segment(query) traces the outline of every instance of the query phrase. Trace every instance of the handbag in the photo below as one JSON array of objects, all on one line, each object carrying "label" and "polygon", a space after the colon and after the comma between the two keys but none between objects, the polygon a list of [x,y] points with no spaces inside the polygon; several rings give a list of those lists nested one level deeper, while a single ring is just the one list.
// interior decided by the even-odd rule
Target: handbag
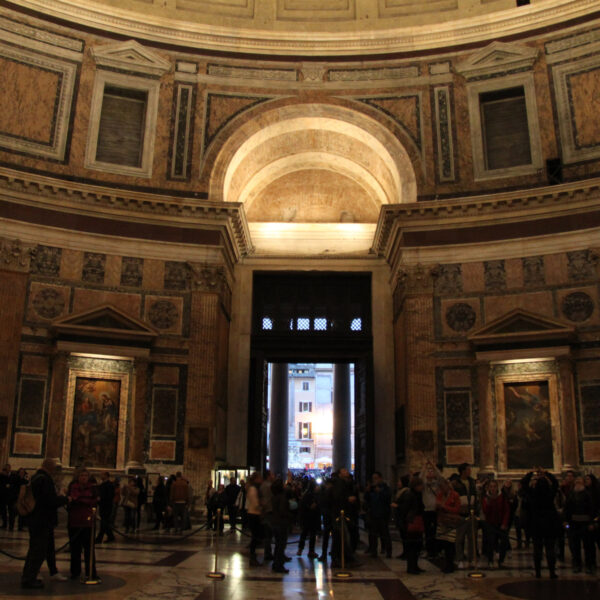
[{"label": "handbag", "polygon": [[423,517],[420,515],[416,515],[411,522],[407,523],[407,532],[410,533],[420,533],[420,534],[424,533],[425,529]]}]

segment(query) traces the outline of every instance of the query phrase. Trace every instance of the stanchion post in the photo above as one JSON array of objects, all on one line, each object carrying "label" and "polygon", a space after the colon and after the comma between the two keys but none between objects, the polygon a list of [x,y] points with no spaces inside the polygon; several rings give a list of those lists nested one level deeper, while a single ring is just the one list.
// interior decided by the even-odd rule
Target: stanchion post
[{"label": "stanchion post", "polygon": [[475,561],[474,570],[469,572],[468,577],[474,579],[481,579],[485,577],[485,574],[477,569],[477,543],[475,527],[475,512],[474,508],[471,508],[470,513],[471,528],[472,544],[473,557]]},{"label": "stanchion post", "polygon": [[100,580],[94,576],[95,566],[95,549],[96,527],[96,507],[92,507],[92,525],[90,529],[90,533],[91,537],[90,542],[90,569],[85,580],[85,585],[96,585],[100,583]]},{"label": "stanchion post", "polygon": [[345,570],[345,537],[344,537],[346,517],[345,516],[345,511],[341,509],[340,513],[340,517],[336,520],[338,520],[340,524],[340,532],[341,554],[341,570],[335,572],[334,577],[344,579],[352,577],[352,573]]},{"label": "stanchion post", "polygon": [[217,511],[216,523],[215,548],[215,553],[214,570],[206,574],[209,579],[219,580],[223,580],[225,578],[225,574],[218,571],[218,560],[219,546],[220,524],[222,516],[222,509],[219,508]]}]

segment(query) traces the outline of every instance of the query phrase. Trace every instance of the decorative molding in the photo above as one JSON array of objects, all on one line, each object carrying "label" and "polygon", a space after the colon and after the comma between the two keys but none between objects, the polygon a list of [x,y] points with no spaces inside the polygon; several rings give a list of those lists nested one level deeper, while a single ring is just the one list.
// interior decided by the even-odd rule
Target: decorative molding
[{"label": "decorative molding", "polygon": [[153,51],[143,46],[134,39],[119,43],[92,47],[90,51],[93,59],[98,66],[128,72],[150,75],[160,77],[172,69],[172,64]]},{"label": "decorative molding", "polygon": [[277,0],[276,7],[276,21],[308,22],[321,21],[333,21],[338,22],[355,20],[357,15],[356,6],[357,0]]},{"label": "decorative molding", "polygon": [[[579,48],[583,46],[594,45],[600,41],[600,28],[596,28],[582,33],[574,34],[545,43],[545,51],[547,55],[550,55],[567,51],[571,51],[576,48]],[[569,52],[569,56],[571,56],[572,52]]]},{"label": "decorative molding", "polygon": [[447,12],[456,11],[459,7],[459,0],[428,0],[424,2],[421,0],[378,0],[378,9],[380,18],[390,18],[411,16],[417,14],[423,14],[435,12]]},{"label": "decorative molding", "polygon": [[228,286],[226,274],[224,268],[220,266],[208,265],[200,265],[187,263],[190,272],[193,290],[221,294]]},{"label": "decorative molding", "polygon": [[303,63],[301,68],[301,72],[303,79],[304,83],[322,83],[324,80],[327,73],[328,67],[323,64],[307,63]]},{"label": "decorative molding", "polygon": [[227,78],[240,79],[295,82],[298,78],[298,73],[296,69],[280,69],[258,68],[238,66],[232,66],[220,64],[210,64],[206,67],[208,76]]},{"label": "decorative molding", "polygon": [[230,259],[234,261],[252,252],[250,232],[241,204],[235,203],[219,203],[191,198],[170,197],[166,195],[132,191],[101,186],[89,185],[37,175],[0,167],[0,197],[10,197],[11,201],[37,205],[54,211],[59,205],[61,210],[128,220],[136,220],[143,216],[145,222],[190,226],[190,221],[196,226],[223,227],[229,240],[231,254]]},{"label": "decorative molding", "polygon": [[395,287],[401,289],[404,295],[425,294],[431,294],[435,283],[439,274],[439,265],[429,266],[425,266],[418,264],[413,266],[409,266],[399,269],[397,274]]},{"label": "decorative molding", "polygon": [[29,271],[31,261],[36,255],[36,249],[33,247],[24,246],[21,241],[17,239],[13,240],[0,239],[0,268],[7,269],[12,269],[20,271]]},{"label": "decorative molding", "polygon": [[44,54],[50,54],[79,62],[83,61],[83,54],[85,43],[83,40],[61,35],[36,27],[7,18],[0,15],[0,30],[3,41],[12,43],[31,50],[38,51]]},{"label": "decorative molding", "polygon": [[437,148],[438,176],[440,182],[451,182],[456,180],[454,154],[454,141],[452,119],[452,111],[451,94],[449,86],[441,86],[433,88],[435,115],[435,125]]},{"label": "decorative molding", "polygon": [[229,0],[225,2],[221,1],[207,0],[174,0],[176,8],[191,11],[199,11],[199,12],[223,16],[252,19],[255,13],[255,0]]},{"label": "decorative molding", "polygon": [[[542,150],[540,128],[537,106],[536,93],[533,71],[513,73],[501,77],[472,81],[467,84],[467,89],[469,112],[471,141],[472,145],[474,178],[477,181],[533,174],[544,167],[544,158]],[[487,169],[484,146],[484,135],[481,112],[480,95],[484,92],[496,91],[518,86],[523,87],[527,114],[531,156],[531,162],[528,164],[505,168],[493,169]]]},{"label": "decorative molding", "polygon": [[[600,54],[552,66],[552,72],[558,117],[563,162],[571,163],[600,158],[600,138],[593,140],[582,141],[579,127],[584,125],[589,127],[589,123],[585,122],[585,115],[579,115],[579,124],[576,117],[576,98],[573,92],[573,78],[595,71],[596,75],[596,81],[600,82]],[[600,83],[595,91],[586,86],[585,94],[591,98],[591,106],[588,99],[583,100],[586,104],[586,114],[597,115],[600,110]]]},{"label": "decorative molding", "polygon": [[[103,70],[97,70],[95,78],[90,111],[89,128],[84,167],[104,172],[137,177],[148,178],[152,176],[160,86],[160,81],[141,76],[136,76],[126,73]],[[139,90],[147,94],[140,166],[133,166],[97,161],[96,156],[105,87],[108,85]]]},{"label": "decorative molding", "polygon": [[352,69],[329,69],[328,74],[328,80],[332,82],[342,82],[394,80],[419,77],[420,73],[419,66],[411,65],[412,66],[392,67],[387,67]]},{"label": "decorative molding", "polygon": [[174,102],[173,131],[169,174],[171,179],[184,180],[189,180],[190,175],[193,144],[193,122],[196,100],[196,87],[191,84],[176,82],[174,86]]},{"label": "decorative molding", "polygon": [[[19,0],[20,5],[46,15],[104,30],[159,42],[207,50],[288,55],[332,56],[343,55],[387,54],[450,47],[523,34],[563,22],[588,17],[598,11],[597,0],[548,0],[522,7],[517,11],[513,8],[496,12],[493,18],[488,14],[475,15],[468,19],[450,20],[435,24],[409,25],[369,31],[367,36],[363,30],[340,32],[289,31],[255,30],[196,23],[187,20],[165,19],[163,15],[145,14],[143,19],[129,10],[115,7],[107,12],[106,7],[90,0]],[[186,2],[195,9],[206,7],[206,3],[178,0]],[[233,9],[242,10],[234,4]]]},{"label": "decorative molding", "polygon": [[[34,69],[51,72],[57,75],[56,89],[53,114],[49,125],[50,133],[48,140],[40,140],[32,139],[6,132],[0,132],[0,147],[44,159],[56,160],[62,162],[66,159],[72,103],[78,69],[78,65],[72,62],[25,49],[0,44],[0,56],[14,63]],[[15,98],[13,109],[17,107],[19,98]]]},{"label": "decorative molding", "polygon": [[521,44],[507,43],[495,41],[487,46],[477,51],[464,60],[455,63],[454,68],[455,72],[462,75],[468,80],[498,76],[506,73],[531,69],[539,54],[539,49]]},{"label": "decorative molding", "polygon": [[572,215],[579,211],[597,210],[600,206],[600,178],[551,186],[440,201],[427,201],[409,204],[383,205],[381,211],[374,239],[373,252],[380,256],[388,256],[388,260],[392,258],[390,254],[397,251],[397,236],[410,229],[465,226],[476,223],[481,226],[501,222],[507,219],[511,221],[554,216]]}]

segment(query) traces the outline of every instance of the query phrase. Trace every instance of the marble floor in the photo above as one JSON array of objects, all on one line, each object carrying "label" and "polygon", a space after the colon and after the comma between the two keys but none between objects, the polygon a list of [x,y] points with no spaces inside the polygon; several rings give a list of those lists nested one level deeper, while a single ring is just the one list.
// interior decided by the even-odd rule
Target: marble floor
[{"label": "marble floor", "polygon": [[[87,586],[76,581],[58,582],[50,581],[44,565],[41,575],[47,585],[42,591],[21,590],[19,586],[22,561],[0,554],[0,600],[5,598],[40,597],[115,600],[175,599],[180,600],[319,600],[339,598],[345,600],[495,600],[517,598],[529,600],[580,600],[600,598],[600,581],[595,577],[573,574],[565,565],[559,568],[560,580],[534,579],[529,551],[513,552],[503,570],[483,570],[485,577],[478,579],[469,578],[467,570],[448,575],[442,574],[438,566],[424,559],[419,564],[426,572],[418,576],[405,574],[406,563],[397,559],[371,558],[358,551],[362,566],[353,570],[351,579],[338,580],[330,570],[317,561],[295,556],[297,535],[291,534],[287,554],[294,557],[288,565],[289,575],[276,575],[267,567],[248,568],[247,554],[248,538],[236,531],[219,538],[220,553],[219,568],[226,576],[223,581],[212,581],[206,576],[214,567],[214,537],[204,530],[183,539],[167,534],[156,535],[148,530],[128,540],[118,536],[115,542],[97,547],[98,572],[102,579],[101,585]],[[0,536],[0,549],[19,557],[25,554],[27,546],[27,533],[1,531]],[[58,569],[68,575],[69,554],[63,550],[58,556]],[[57,528],[57,548],[66,542],[64,527]],[[400,552],[401,544],[394,543],[394,556]]]}]

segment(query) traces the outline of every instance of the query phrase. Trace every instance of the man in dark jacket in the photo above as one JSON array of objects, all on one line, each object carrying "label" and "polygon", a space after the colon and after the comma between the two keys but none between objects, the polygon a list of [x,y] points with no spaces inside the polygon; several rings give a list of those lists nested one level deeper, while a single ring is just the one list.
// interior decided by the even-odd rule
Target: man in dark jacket
[{"label": "man in dark jacket", "polygon": [[541,577],[541,567],[542,557],[544,548],[551,578],[557,578],[556,569],[556,542],[560,528],[560,522],[555,503],[555,498],[559,488],[558,480],[551,474],[540,467],[529,473],[523,478],[521,485],[528,511],[527,520],[530,525],[534,548],[534,562],[537,579]]},{"label": "man in dark jacket", "polygon": [[[358,564],[353,554],[351,539],[351,531],[355,525],[352,520],[356,513],[355,509],[358,505],[358,500],[352,478],[347,469],[342,468],[337,475],[332,476],[328,503],[330,510],[330,516],[333,530],[332,551],[332,568],[341,568],[342,543],[341,538],[342,526],[344,530],[344,545],[345,565]],[[344,519],[340,516],[343,509]]]},{"label": "man in dark jacket", "polygon": [[13,532],[14,526],[17,515],[16,504],[18,497],[21,484],[25,483],[20,476],[18,471],[10,470],[8,474],[7,502],[8,518],[8,529]]},{"label": "man in dark jacket", "polygon": [[369,533],[369,552],[373,557],[377,558],[378,539],[381,539],[387,558],[391,558],[392,554],[392,544],[389,529],[389,524],[391,513],[391,492],[389,486],[383,481],[381,473],[373,472],[371,483],[367,488],[365,492],[364,497],[367,513],[367,518]]},{"label": "man in dark jacket", "polygon": [[10,464],[6,464],[0,474],[0,516],[2,520],[2,529],[8,529],[8,504],[10,483],[9,480],[11,469]]},{"label": "man in dark jacket", "polygon": [[596,559],[594,541],[595,527],[594,529],[595,508],[592,494],[585,488],[584,477],[575,477],[572,489],[567,497],[564,514],[564,524],[569,533],[568,538],[574,565],[574,572],[579,573],[582,569],[582,561],[581,546],[583,545],[585,555],[586,571],[590,575],[595,574],[596,566]]},{"label": "man in dark jacket", "polygon": [[233,478],[230,483],[225,487],[225,491],[228,515],[229,515],[229,522],[230,528],[233,532],[235,528],[238,510],[237,502],[238,496],[241,491],[241,487],[236,482]]},{"label": "man in dark jacket", "polygon": [[115,487],[113,483],[110,479],[110,475],[107,471],[101,474],[102,482],[98,488],[99,496],[99,504],[98,504],[100,519],[100,530],[96,538],[96,543],[101,544],[105,535],[109,543],[115,540],[112,529],[111,522],[113,506],[115,491]]},{"label": "man in dark jacket", "polygon": [[44,559],[47,561],[51,576],[55,578],[58,574],[56,567],[54,537],[54,529],[58,522],[57,509],[67,503],[67,497],[63,495],[57,495],[52,475],[57,467],[53,459],[45,459],[41,467],[32,478],[31,483],[32,491],[35,502],[35,508],[27,518],[30,536],[28,552],[22,574],[21,586],[25,588],[34,589],[43,587],[43,581],[37,578]]}]

